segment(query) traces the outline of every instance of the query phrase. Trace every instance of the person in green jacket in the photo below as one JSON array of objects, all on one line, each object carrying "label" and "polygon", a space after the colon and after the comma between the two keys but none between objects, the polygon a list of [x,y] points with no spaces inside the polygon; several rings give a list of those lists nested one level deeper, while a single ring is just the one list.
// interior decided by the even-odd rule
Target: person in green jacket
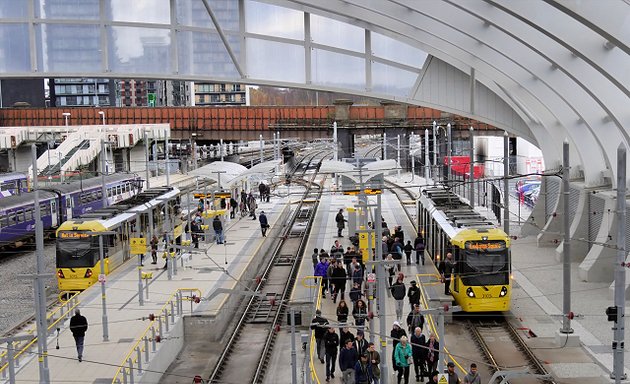
[{"label": "person in green jacket", "polygon": [[398,384],[401,384],[401,380],[404,374],[404,384],[409,384],[410,361],[412,358],[412,349],[410,345],[406,336],[402,336],[400,339],[400,343],[398,343],[395,349],[394,356],[396,364],[398,367]]}]

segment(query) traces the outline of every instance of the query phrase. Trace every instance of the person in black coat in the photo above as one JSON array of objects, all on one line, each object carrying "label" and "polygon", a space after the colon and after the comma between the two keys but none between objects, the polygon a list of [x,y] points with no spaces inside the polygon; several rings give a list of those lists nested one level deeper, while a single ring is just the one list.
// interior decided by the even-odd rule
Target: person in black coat
[{"label": "person in black coat", "polygon": [[339,339],[340,337],[340,349],[343,349],[346,344],[348,340],[352,342],[354,342],[355,338],[354,334],[352,333],[348,327],[343,327],[340,332]]},{"label": "person in black coat", "polygon": [[324,337],[325,347],[326,373],[327,381],[328,381],[330,377],[334,378],[335,366],[339,344],[339,336],[335,333],[335,329],[332,327],[330,327]]},{"label": "person in black coat", "polygon": [[261,211],[260,216],[259,214],[259,219],[262,235],[264,237],[266,237],[266,233],[268,228],[269,228],[268,220],[264,211]]},{"label": "person in black coat", "polygon": [[315,316],[311,322],[310,328],[315,331],[314,332],[315,339],[316,341],[317,355],[321,363],[324,363],[324,339],[326,332],[326,326],[330,323],[327,319],[321,316],[321,311],[318,309]]},{"label": "person in black coat", "polygon": [[427,349],[425,348],[426,342],[425,336],[422,334],[422,330],[420,327],[416,327],[410,339],[412,346],[412,353],[415,372],[416,377],[416,381],[420,380],[420,381],[424,382],[424,377],[428,376],[426,368],[426,361]]},{"label": "person in black coat", "polygon": [[342,382],[346,383],[350,383],[354,373],[355,366],[359,358],[359,356],[351,341],[346,339],[344,346],[341,350],[339,357],[339,366],[341,371],[343,375]]},{"label": "person in black coat", "polygon": [[417,285],[416,281],[411,281],[410,283],[410,287],[408,288],[407,295],[409,302],[411,310],[413,310],[415,306],[420,304],[420,297],[421,295],[420,290]]},{"label": "person in black coat", "polygon": [[414,248],[411,243],[411,241],[407,241],[407,243],[403,248],[404,253],[405,253],[407,265],[410,265],[411,263],[411,255],[414,249]]},{"label": "person in black coat", "polygon": [[71,318],[70,323],[70,329],[74,337],[79,361],[80,362],[82,361],[84,345],[84,340],[85,334],[88,328],[88,322],[86,318],[81,315],[80,309],[76,308],[75,311],[75,315]]},{"label": "person in black coat", "polygon": [[345,227],[345,222],[348,221],[344,218],[343,213],[343,209],[340,209],[335,218],[336,223],[337,227],[338,233],[337,237],[343,237],[342,232]]},{"label": "person in black coat", "polygon": [[450,286],[451,276],[454,270],[454,263],[452,253],[448,252],[445,259],[442,260],[439,265],[438,270],[441,275],[442,280],[444,284],[444,295],[450,295]]}]

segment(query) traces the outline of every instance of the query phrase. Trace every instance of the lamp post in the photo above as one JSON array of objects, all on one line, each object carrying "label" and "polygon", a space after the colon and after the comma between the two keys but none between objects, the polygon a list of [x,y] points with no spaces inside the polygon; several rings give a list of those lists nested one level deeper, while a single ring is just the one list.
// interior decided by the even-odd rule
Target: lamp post
[{"label": "lamp post", "polygon": [[105,113],[104,111],[100,111],[97,113],[101,116],[102,122],[103,127],[105,124],[106,126],[106,120]]},{"label": "lamp post", "polygon": [[192,134],[191,132],[191,142],[192,162],[192,168],[195,169],[197,168],[197,164],[196,147],[196,139],[197,133],[193,132]]},{"label": "lamp post", "polygon": [[66,138],[69,134],[69,127],[68,129],[69,123],[69,118],[71,115],[71,113],[67,112],[62,113],[62,114],[65,120],[66,132]]}]

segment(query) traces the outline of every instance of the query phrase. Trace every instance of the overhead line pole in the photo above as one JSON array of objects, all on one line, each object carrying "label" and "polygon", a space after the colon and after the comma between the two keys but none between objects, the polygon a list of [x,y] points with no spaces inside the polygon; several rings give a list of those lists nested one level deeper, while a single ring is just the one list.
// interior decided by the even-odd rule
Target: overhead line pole
[{"label": "overhead line pole", "polygon": [[43,224],[41,218],[41,214],[37,173],[37,149],[34,143],[31,147],[32,161],[32,172],[34,195],[34,205],[36,248],[36,273],[34,277],[34,297],[36,305],[36,315],[39,376],[39,382],[46,384],[50,382],[50,378],[48,364],[47,338],[48,334],[46,314],[46,296],[44,284],[45,273]]}]

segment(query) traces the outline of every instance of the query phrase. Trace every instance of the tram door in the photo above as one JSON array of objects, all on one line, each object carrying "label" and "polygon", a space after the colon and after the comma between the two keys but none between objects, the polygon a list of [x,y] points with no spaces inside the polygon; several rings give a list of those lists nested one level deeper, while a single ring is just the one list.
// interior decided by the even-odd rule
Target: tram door
[{"label": "tram door", "polygon": [[54,199],[52,199],[51,202],[51,223],[52,227],[57,227],[58,223],[57,205],[57,201]]}]

